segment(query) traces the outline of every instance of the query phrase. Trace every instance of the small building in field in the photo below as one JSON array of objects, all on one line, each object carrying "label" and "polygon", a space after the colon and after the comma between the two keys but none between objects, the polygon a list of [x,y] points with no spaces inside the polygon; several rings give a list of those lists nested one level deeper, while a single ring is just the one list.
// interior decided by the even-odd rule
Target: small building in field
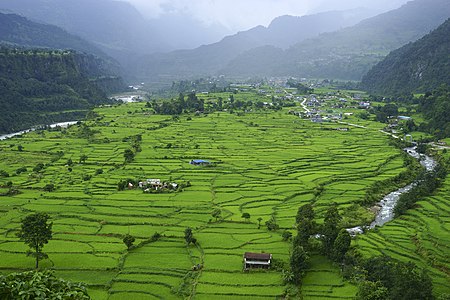
[{"label": "small building in field", "polygon": [[266,253],[259,253],[245,252],[243,258],[244,270],[253,269],[269,269],[271,265],[272,258],[272,254]]},{"label": "small building in field", "polygon": [[209,165],[210,163],[210,162],[206,160],[196,159],[195,160],[191,160],[190,163],[192,165],[200,166],[203,165]]}]

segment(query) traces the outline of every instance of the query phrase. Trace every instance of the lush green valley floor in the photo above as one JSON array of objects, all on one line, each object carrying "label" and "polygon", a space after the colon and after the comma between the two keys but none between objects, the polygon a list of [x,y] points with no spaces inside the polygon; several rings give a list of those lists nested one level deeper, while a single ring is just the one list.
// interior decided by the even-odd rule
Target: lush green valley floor
[{"label": "lush green valley floor", "polygon": [[[244,252],[271,252],[275,259],[288,262],[291,244],[281,239],[283,228],[294,231],[295,215],[299,206],[313,201],[320,219],[331,201],[337,202],[348,223],[355,223],[349,208],[364,197],[366,188],[376,181],[395,176],[405,169],[400,151],[388,145],[388,137],[380,132],[353,127],[347,132],[323,129],[343,126],[330,123],[318,124],[287,114],[287,110],[276,112],[254,112],[239,116],[225,112],[194,116],[188,121],[185,115],[176,120],[171,117],[148,114],[143,104],[130,104],[121,106],[97,109],[100,119],[85,122],[93,131],[88,138],[81,136],[81,127],[76,125],[62,131],[30,133],[22,137],[0,142],[0,168],[12,176],[0,179],[4,186],[9,179],[21,193],[13,196],[0,196],[0,269],[2,273],[33,268],[34,260],[25,256],[27,247],[15,237],[21,218],[32,212],[47,212],[52,216],[54,237],[44,248],[50,259],[41,262],[42,267],[53,268],[63,278],[87,283],[92,299],[166,299],[188,297],[199,299],[268,299],[283,295],[286,289],[280,272],[242,272],[242,256]],[[356,244],[367,255],[384,249],[396,258],[410,257],[425,264],[433,263],[436,288],[440,291],[448,290],[448,210],[446,186],[439,194],[421,203],[422,208],[374,233],[357,239]],[[305,276],[302,292],[305,299],[349,299],[355,296],[357,288],[341,278],[338,268],[322,257],[312,256],[311,270]],[[193,185],[180,192],[147,194],[138,189],[118,191],[117,182],[128,178],[144,180],[151,177],[175,182],[188,181]],[[124,150],[131,147],[127,138],[142,134],[141,148],[133,162],[124,164]],[[199,246],[185,246],[184,233],[185,227],[191,227]],[[121,239],[128,233],[136,237],[135,248],[128,252]],[[268,231],[264,223],[273,216],[282,229],[275,232]],[[213,166],[193,166],[188,163],[193,159],[205,159],[213,162]],[[216,220],[210,215],[214,208],[221,208],[223,220]],[[49,183],[55,184],[56,191],[46,193],[42,188]],[[40,174],[32,171],[39,162],[47,164]],[[370,216],[365,209],[354,207],[363,219]],[[191,271],[192,265],[203,263],[201,271]],[[16,176],[15,171],[24,165],[28,170]],[[150,240],[155,231],[163,236],[156,241]],[[71,168],[65,164],[70,157],[75,162]],[[251,217],[247,222],[241,213],[249,213]],[[88,156],[84,163],[78,163],[82,155]],[[92,175],[91,180],[84,180],[85,175]],[[19,144],[23,146],[23,151],[16,150]],[[258,218],[263,218],[259,229]]]}]

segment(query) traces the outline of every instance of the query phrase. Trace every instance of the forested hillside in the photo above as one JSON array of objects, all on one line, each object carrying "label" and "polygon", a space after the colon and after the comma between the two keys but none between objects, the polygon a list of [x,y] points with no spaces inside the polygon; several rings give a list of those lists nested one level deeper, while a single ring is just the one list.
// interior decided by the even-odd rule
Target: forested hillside
[{"label": "forested hillside", "polygon": [[[0,133],[11,132],[27,128],[34,125],[52,123],[50,122],[72,120],[84,117],[86,111],[94,105],[109,102],[105,91],[99,87],[123,88],[123,82],[118,78],[105,73],[102,65],[103,61],[94,57],[69,51],[47,50],[21,50],[5,48],[0,48],[0,104],[2,108],[2,115],[0,119]],[[105,85],[105,81],[110,83]],[[100,85],[95,84],[99,81]]]},{"label": "forested hillside", "polygon": [[25,46],[27,47],[61,49],[72,49],[81,52],[93,54],[104,57],[106,55],[93,45],[77,36],[70,34],[58,27],[50,25],[36,23],[18,15],[12,14],[6,14],[0,13],[0,42],[4,44]]},{"label": "forested hillside", "polygon": [[416,42],[407,45],[390,53],[386,58],[371,69],[362,81],[362,86],[372,93],[386,95],[406,94],[418,92],[426,92],[431,91],[443,84],[450,84],[450,19],[449,19],[437,29]]}]

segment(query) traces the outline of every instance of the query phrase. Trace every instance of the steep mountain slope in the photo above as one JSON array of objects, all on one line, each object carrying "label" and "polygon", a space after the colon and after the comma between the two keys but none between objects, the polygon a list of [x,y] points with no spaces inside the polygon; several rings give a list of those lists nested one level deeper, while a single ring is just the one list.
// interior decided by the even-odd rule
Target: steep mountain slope
[{"label": "steep mountain slope", "polygon": [[88,0],[66,1],[68,0],[2,0],[0,3],[0,9],[9,11],[20,14],[34,21],[42,22],[60,27],[89,41],[94,43],[109,54],[114,54],[114,52],[131,49],[132,47],[137,51],[142,51],[150,46],[149,41],[143,37],[148,36],[149,33],[145,27],[145,20],[134,7],[125,2],[106,0],[98,0],[94,1]]},{"label": "steep mountain slope", "polygon": [[[315,77],[359,80],[375,64],[387,55],[389,51],[393,50],[409,42],[414,41],[433,30],[450,16],[450,0],[416,0],[407,3],[400,8],[363,21],[356,25],[333,33],[325,33],[316,38],[301,42],[288,49],[280,57],[280,53],[270,50],[277,53],[277,57],[259,56],[260,50],[253,50],[238,57],[220,72],[229,75],[252,75],[258,72],[261,75],[289,75],[303,77]],[[253,70],[251,66],[258,66]]]},{"label": "steep mountain slope", "polygon": [[0,48],[0,106],[2,110],[2,115],[0,119],[0,132],[4,133],[24,129],[37,124],[43,124],[58,121],[64,121],[84,117],[86,110],[97,104],[109,102],[104,91],[101,87],[121,86],[121,80],[115,77],[104,76],[103,67],[103,61],[93,56],[69,51],[45,50],[23,50],[4,48]]},{"label": "steep mountain slope", "polygon": [[162,14],[160,18],[148,20],[138,12],[136,8],[126,1],[106,0],[0,0],[0,11],[19,14],[37,22],[55,25],[93,43],[103,51],[117,60],[125,67],[134,62],[136,55],[170,51],[183,47],[194,48],[202,44],[214,42],[223,37],[226,29],[219,26],[206,25],[187,14],[179,14],[168,12]]},{"label": "steep mountain slope", "polygon": [[341,12],[336,11],[301,17],[284,16],[276,19],[272,22],[268,28],[260,26],[226,37],[218,43],[202,46],[196,49],[175,51],[167,54],[158,54],[152,55],[144,59],[145,63],[140,63],[135,72],[144,77],[152,77],[164,75],[175,76],[203,75],[215,73],[225,66],[238,55],[253,48],[266,45],[273,45],[286,48],[298,42],[317,35],[324,32],[337,30],[341,28],[355,24],[370,14],[367,10],[353,10]]},{"label": "steep mountain slope", "polygon": [[450,85],[450,18],[435,30],[429,34],[417,41],[392,52],[382,61],[375,66],[363,77],[362,86],[367,90],[371,92],[385,95],[389,95],[401,93],[422,92],[430,91],[438,87],[442,84],[446,84]]},{"label": "steep mountain slope", "polygon": [[87,53],[95,54],[99,56],[106,56],[103,52],[93,45],[78,37],[68,33],[60,28],[52,25],[46,25],[33,22],[23,17],[13,14],[6,14],[0,13],[0,42],[12,45],[16,45],[30,47],[35,47],[59,49],[71,49]]}]

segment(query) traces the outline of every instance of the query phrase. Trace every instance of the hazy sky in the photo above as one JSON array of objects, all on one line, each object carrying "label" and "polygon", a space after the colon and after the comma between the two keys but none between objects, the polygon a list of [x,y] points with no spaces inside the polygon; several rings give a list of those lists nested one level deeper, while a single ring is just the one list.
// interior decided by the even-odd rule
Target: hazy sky
[{"label": "hazy sky", "polygon": [[166,13],[176,14],[180,13],[192,15],[195,18],[207,24],[218,23],[233,31],[248,29],[257,25],[263,25],[267,26],[275,17],[288,14],[300,16],[306,14],[329,10],[346,9],[361,7],[376,9],[388,10],[396,8],[409,1],[407,0],[124,0],[132,3],[147,17],[155,18]]}]

